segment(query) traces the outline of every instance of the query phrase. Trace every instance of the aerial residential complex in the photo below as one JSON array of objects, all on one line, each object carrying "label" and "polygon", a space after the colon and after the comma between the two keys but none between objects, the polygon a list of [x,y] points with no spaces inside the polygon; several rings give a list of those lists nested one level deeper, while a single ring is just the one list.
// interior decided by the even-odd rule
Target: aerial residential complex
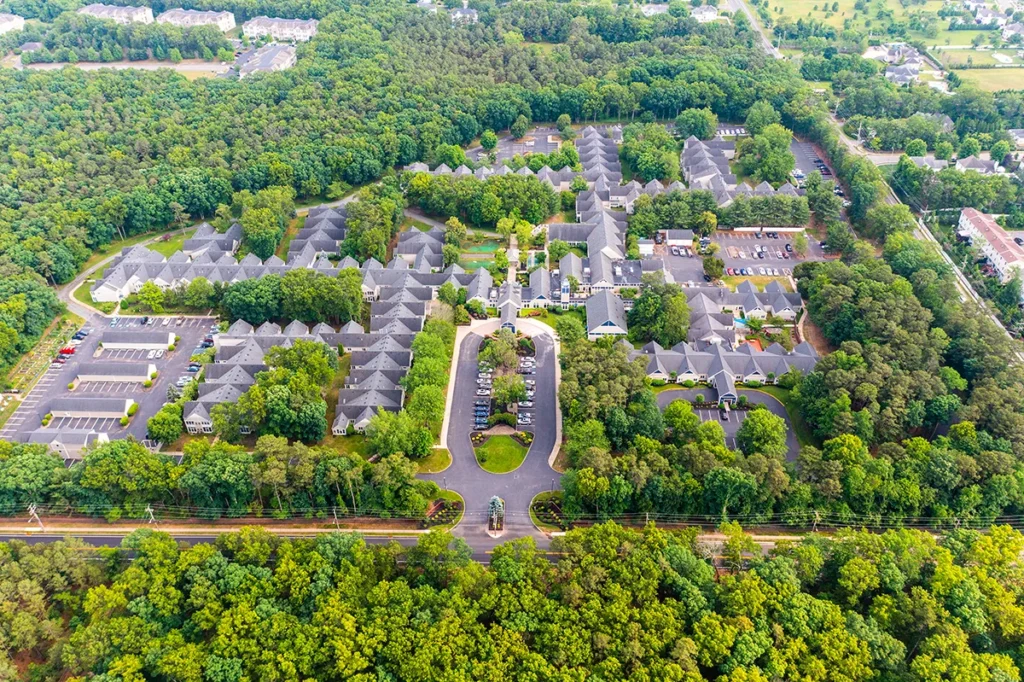
[{"label": "aerial residential complex", "polygon": [[154,16],[150,7],[117,6],[94,3],[81,8],[77,12],[81,14],[91,16],[96,18],[110,20],[122,24],[140,23],[149,24],[154,22]]},{"label": "aerial residential complex", "polygon": [[250,39],[254,39],[269,36],[277,40],[307,41],[317,33],[318,20],[312,19],[308,20],[273,18],[260,15],[242,24],[243,34]]},{"label": "aerial residential complex", "polygon": [[234,15],[230,12],[204,11],[178,8],[168,10],[156,17],[156,23],[165,23],[183,27],[191,27],[205,25],[213,25],[225,32],[232,29],[236,26]]}]

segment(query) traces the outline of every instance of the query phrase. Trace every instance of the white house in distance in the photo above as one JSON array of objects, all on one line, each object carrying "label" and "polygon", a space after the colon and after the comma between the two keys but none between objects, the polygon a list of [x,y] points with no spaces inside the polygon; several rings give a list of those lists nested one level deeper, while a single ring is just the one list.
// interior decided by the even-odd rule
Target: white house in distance
[{"label": "white house in distance", "polygon": [[1024,249],[1015,242],[991,217],[972,208],[965,208],[961,213],[958,225],[958,235],[969,237],[991,264],[1003,284],[1016,276],[1024,278]]},{"label": "white house in distance", "polygon": [[98,19],[110,20],[122,24],[140,23],[149,24],[154,22],[154,16],[150,7],[116,6],[98,3],[94,3],[79,9],[76,13],[91,16]]},{"label": "white house in distance", "polygon": [[962,159],[958,159],[955,166],[957,170],[962,172],[972,170],[984,175],[991,175],[1005,172],[1003,167],[998,165],[997,161],[982,159],[972,155]]},{"label": "white house in distance", "polygon": [[588,339],[592,341],[609,336],[614,337],[627,335],[627,325],[623,300],[610,291],[604,290],[596,292],[587,299],[585,305],[587,320],[587,329]]},{"label": "white house in distance", "polygon": [[1009,129],[1007,131],[1016,148],[1020,149],[1024,147],[1024,129]]},{"label": "white house in distance", "polygon": [[156,23],[165,23],[187,28],[203,25],[214,25],[224,32],[231,30],[236,26],[234,15],[229,12],[202,11],[198,10],[176,8],[167,10],[156,17]]},{"label": "white house in distance", "polygon": [[4,34],[9,32],[22,30],[24,28],[25,22],[24,18],[13,14],[0,13],[0,34]]},{"label": "white house in distance", "polygon": [[274,18],[263,16],[257,16],[243,24],[243,34],[250,39],[256,39],[267,35],[277,40],[308,41],[317,33],[318,21],[314,19],[307,20]]},{"label": "white house in distance", "polygon": [[691,10],[691,16],[701,24],[711,22],[717,20],[718,16],[718,11],[716,7],[709,5],[702,5]]}]

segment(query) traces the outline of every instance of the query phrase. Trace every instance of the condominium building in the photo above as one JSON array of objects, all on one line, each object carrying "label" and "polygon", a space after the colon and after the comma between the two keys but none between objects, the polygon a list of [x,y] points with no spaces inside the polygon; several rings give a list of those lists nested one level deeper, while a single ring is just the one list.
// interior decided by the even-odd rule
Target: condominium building
[{"label": "condominium building", "polygon": [[961,213],[957,230],[961,236],[969,237],[973,243],[988,260],[1003,284],[1016,276],[1024,277],[1024,248],[1017,244],[991,217],[972,208],[965,208]]},{"label": "condominium building", "polygon": [[98,3],[94,3],[78,9],[77,13],[100,19],[110,20],[122,24],[140,23],[149,24],[154,22],[154,16],[150,7],[117,6]]},{"label": "condominium building", "polygon": [[264,16],[257,16],[243,24],[243,34],[251,39],[269,36],[277,40],[307,41],[312,38],[317,32],[318,21],[313,19],[308,20],[275,18]]},{"label": "condominium building", "polygon": [[234,15],[229,12],[203,11],[177,8],[168,10],[156,17],[157,23],[165,23],[183,27],[192,27],[204,25],[213,25],[225,32],[233,29],[236,25]]}]

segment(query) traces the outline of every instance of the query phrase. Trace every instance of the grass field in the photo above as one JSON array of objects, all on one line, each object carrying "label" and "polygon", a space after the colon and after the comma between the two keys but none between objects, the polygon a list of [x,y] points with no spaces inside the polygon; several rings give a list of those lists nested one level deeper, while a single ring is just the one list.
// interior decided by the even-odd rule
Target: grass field
[{"label": "grass field", "polygon": [[183,233],[180,231],[173,232],[167,240],[157,240],[148,248],[167,257],[169,257],[183,248],[184,241],[192,236],[195,232],[197,228],[189,228]]},{"label": "grass field", "polygon": [[491,436],[482,446],[475,448],[475,452],[478,462],[482,468],[491,473],[502,474],[511,472],[518,468],[525,459],[528,449],[521,445],[510,436],[505,435]]},{"label": "grass field", "polygon": [[967,70],[960,70],[956,72],[965,82],[969,82],[986,91],[993,92],[1012,89],[1024,89],[1024,67],[1020,68],[979,69]]},{"label": "grass field", "polygon": [[429,456],[417,462],[420,474],[431,473],[439,473],[449,467],[452,461],[450,453],[447,449],[441,448],[434,448]]},{"label": "grass field", "polygon": [[[879,18],[879,12],[890,14],[894,22],[908,22],[912,13],[935,16],[934,26],[938,29],[936,37],[926,37],[922,31],[909,31],[910,38],[924,41],[927,46],[970,45],[974,36],[980,33],[986,35],[986,44],[992,31],[948,31],[949,20],[936,16],[943,4],[943,0],[929,0],[922,4],[915,4],[905,8],[898,0],[876,0],[868,5],[868,9],[859,11],[855,7],[856,0],[837,0],[837,12],[830,11],[834,3],[820,0],[769,0],[770,12],[774,22],[784,17],[796,21],[800,19],[819,21],[840,30],[847,28],[867,35],[884,36],[884,30],[890,23],[888,18]],[[790,57],[800,57],[801,50],[782,48],[783,54]]]},{"label": "grass field", "polygon": [[754,276],[725,276],[721,279],[730,289],[735,290],[738,285],[742,282],[748,280],[750,281],[761,290],[771,281],[777,281],[782,284],[787,292],[792,292],[793,289],[789,281],[785,278],[780,277]]},{"label": "grass field", "polygon": [[559,319],[567,317],[577,317],[585,326],[585,312],[583,308],[572,308],[565,311],[561,314],[555,314],[548,310],[544,310],[541,315],[533,316],[529,318],[545,324],[554,329]]}]

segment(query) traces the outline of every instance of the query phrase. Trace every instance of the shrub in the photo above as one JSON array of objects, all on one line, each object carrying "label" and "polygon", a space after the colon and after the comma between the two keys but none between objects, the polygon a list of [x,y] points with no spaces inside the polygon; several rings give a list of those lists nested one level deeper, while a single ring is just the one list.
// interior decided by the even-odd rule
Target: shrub
[{"label": "shrub", "polygon": [[169,351],[167,352],[172,352],[175,350],[175,346],[174,344],[170,344],[167,349]]},{"label": "shrub", "polygon": [[180,335],[175,335],[174,340],[175,344],[179,343],[181,339]]},{"label": "shrub", "polygon": [[764,385],[760,382],[751,380],[752,381],[748,381],[744,382],[744,385],[749,388],[758,388]]},{"label": "shrub", "polygon": [[153,371],[150,375],[150,379],[154,380],[157,378],[158,374],[158,372],[157,371]]},{"label": "shrub", "polygon": [[489,426],[493,426],[499,423],[505,424],[509,426],[515,427],[516,423],[516,419],[513,414],[506,412],[499,412],[501,413],[496,413],[487,418]]},{"label": "shrub", "polygon": [[120,422],[121,426],[126,426],[128,425],[130,420],[127,416],[125,416],[120,419]]},{"label": "shrub", "polygon": [[146,380],[143,384],[144,388],[151,388],[153,385],[153,381],[151,380]]},{"label": "shrub", "polygon": [[692,388],[697,384],[692,380],[687,380],[683,382],[682,381],[682,385],[687,388]]},{"label": "shrub", "polygon": [[695,398],[696,403],[702,404],[705,402],[705,398],[704,394],[697,394]]},{"label": "shrub", "polygon": [[745,406],[748,402],[748,398],[744,395],[740,395],[737,400],[737,404],[740,406]]},{"label": "shrub", "polygon": [[128,408],[127,415],[130,417],[137,413],[139,407],[138,403],[134,403]]},{"label": "shrub", "polygon": [[72,390],[76,387],[75,386],[74,382],[69,382],[67,385],[68,390]]},{"label": "shrub", "polygon": [[663,379],[656,379],[651,381],[651,386],[658,387],[665,386],[667,382]]}]

